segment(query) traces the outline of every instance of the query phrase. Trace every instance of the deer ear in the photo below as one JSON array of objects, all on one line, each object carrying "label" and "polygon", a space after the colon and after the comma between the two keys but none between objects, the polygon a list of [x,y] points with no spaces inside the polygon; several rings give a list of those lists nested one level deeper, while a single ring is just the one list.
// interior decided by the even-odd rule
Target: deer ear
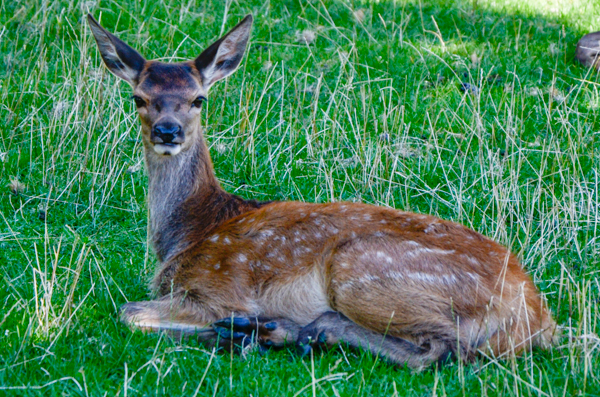
[{"label": "deer ear", "polygon": [[115,36],[107,31],[94,19],[92,15],[88,14],[88,22],[97,43],[100,52],[106,66],[115,75],[123,79],[133,86],[137,85],[139,74],[143,69],[146,61],[139,53]]},{"label": "deer ear", "polygon": [[215,82],[228,76],[236,70],[240,63],[245,51],[249,36],[253,19],[251,15],[247,15],[240,23],[224,36],[211,45],[196,58],[194,62],[196,67],[202,76],[204,88],[207,90]]}]

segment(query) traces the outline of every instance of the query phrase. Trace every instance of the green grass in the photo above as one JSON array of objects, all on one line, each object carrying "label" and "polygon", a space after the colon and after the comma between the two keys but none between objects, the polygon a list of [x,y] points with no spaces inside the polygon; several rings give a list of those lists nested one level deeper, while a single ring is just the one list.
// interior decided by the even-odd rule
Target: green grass
[{"label": "green grass", "polygon": [[[286,0],[280,1],[72,1],[0,0],[0,395],[86,395],[373,396],[532,396],[600,395],[600,339],[598,335],[600,291],[599,134],[600,85],[598,75],[573,63],[575,44],[582,34],[600,29],[600,15],[594,0],[564,1],[509,0],[375,1]],[[247,198],[323,202],[334,200],[361,201],[429,214],[460,222],[503,243],[516,252],[547,299],[566,336],[549,352],[536,351],[516,360],[487,360],[418,372],[390,365],[367,354],[340,348],[302,360],[289,351],[244,355],[214,354],[197,343],[132,332],[118,321],[118,307],[129,300],[145,300],[156,260],[146,242],[146,177],[142,162],[140,132],[129,87],[105,71],[83,15],[89,12],[148,58],[175,60],[192,58],[250,11],[256,18],[248,53],[237,73],[213,89],[202,117],[218,177],[227,189]],[[460,91],[462,81],[479,88],[474,95]],[[22,183],[23,192],[14,195],[7,184]]]}]

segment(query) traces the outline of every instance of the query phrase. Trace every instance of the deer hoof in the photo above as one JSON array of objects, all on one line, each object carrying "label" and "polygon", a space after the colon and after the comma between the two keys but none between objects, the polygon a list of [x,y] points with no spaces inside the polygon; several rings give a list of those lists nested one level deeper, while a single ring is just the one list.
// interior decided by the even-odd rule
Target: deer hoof
[{"label": "deer hoof", "polygon": [[304,357],[308,355],[311,352],[312,348],[310,344],[309,343],[305,344],[299,342],[296,346],[297,351],[300,356],[300,357]]},{"label": "deer hoof", "polygon": [[326,344],[327,338],[325,332],[317,329],[310,329],[308,330],[303,330],[296,343],[297,350],[301,357],[308,355],[313,348],[318,347],[322,347]]},{"label": "deer hoof", "polygon": [[253,329],[252,324],[250,318],[240,317],[229,318],[225,318],[217,321],[213,323],[213,327],[221,327],[227,329],[231,329],[242,332],[246,332]]},{"label": "deer hoof", "polygon": [[273,331],[277,329],[277,323],[273,321],[271,322],[269,322],[263,325],[264,328],[269,331]]},{"label": "deer hoof", "polygon": [[215,326],[213,324],[213,330],[223,339],[241,339],[246,337],[248,335],[244,332],[241,332],[231,331],[231,329],[223,328],[225,327]]},{"label": "deer hoof", "polygon": [[259,345],[265,349],[267,349],[276,345],[270,338],[271,334],[277,330],[278,326],[277,322],[273,321],[264,322],[257,318],[234,317],[232,318],[225,318],[217,321],[212,324],[213,329],[224,339],[242,339],[253,343],[258,342]]}]

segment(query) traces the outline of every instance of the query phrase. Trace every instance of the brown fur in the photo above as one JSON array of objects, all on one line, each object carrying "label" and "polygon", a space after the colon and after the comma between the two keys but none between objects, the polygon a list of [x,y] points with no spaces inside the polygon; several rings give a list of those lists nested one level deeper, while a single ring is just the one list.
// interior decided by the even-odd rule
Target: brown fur
[{"label": "brown fur", "polygon": [[[384,356],[391,361],[420,367],[453,355],[469,361],[481,349],[497,355],[517,353],[536,345],[548,347],[554,338],[555,324],[535,287],[512,254],[497,243],[461,225],[433,217],[369,205],[350,203],[313,204],[294,202],[256,203],[225,193],[217,182],[199,122],[199,114],[191,103],[200,95],[205,97],[211,84],[231,73],[238,66],[248,39],[251,19],[247,18],[227,35],[207,49],[198,59],[181,64],[164,64],[154,61],[128,62],[127,56],[139,61],[134,49],[121,48],[126,57],[113,60],[111,43],[117,40],[90,17],[91,26],[108,67],[133,85],[134,93],[146,102],[139,110],[149,177],[150,236],[160,263],[154,283],[159,296],[156,301],[128,303],[121,311],[124,322],[149,330],[168,330],[187,334],[200,330],[201,339],[214,339],[217,335],[235,338],[252,334],[265,346],[296,342],[301,350],[320,343],[334,344],[343,341]],[[170,156],[155,150],[154,129],[165,117],[182,127],[179,146]],[[120,62],[127,71],[113,70]]]},{"label": "brown fur", "polygon": [[577,45],[576,54],[576,59],[582,64],[587,67],[592,67],[600,71],[600,32],[594,32],[585,35],[580,39]]}]

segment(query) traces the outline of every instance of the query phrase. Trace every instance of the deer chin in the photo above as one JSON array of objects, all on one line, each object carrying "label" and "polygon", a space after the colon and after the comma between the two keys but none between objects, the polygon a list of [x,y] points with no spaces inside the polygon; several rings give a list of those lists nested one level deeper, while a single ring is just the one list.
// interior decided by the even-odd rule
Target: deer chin
[{"label": "deer chin", "polygon": [[154,151],[160,155],[170,156],[174,156],[181,152],[182,145],[181,144],[171,143],[157,143],[153,145]]}]

